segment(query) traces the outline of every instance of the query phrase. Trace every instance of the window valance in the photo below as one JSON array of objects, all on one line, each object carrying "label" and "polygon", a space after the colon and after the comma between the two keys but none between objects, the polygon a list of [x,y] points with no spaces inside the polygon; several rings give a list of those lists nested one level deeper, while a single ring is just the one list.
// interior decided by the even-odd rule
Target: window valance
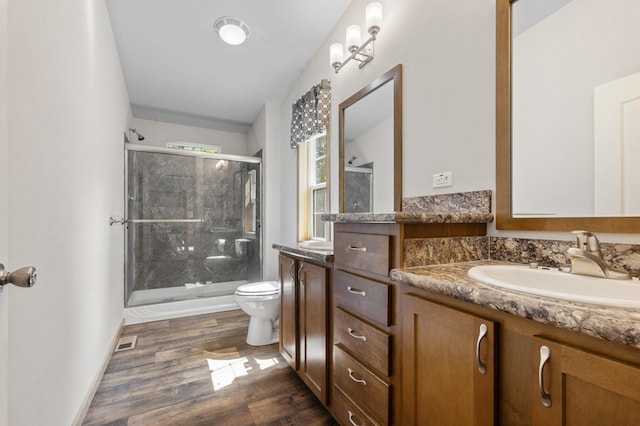
[{"label": "window valance", "polygon": [[313,87],[292,105],[291,139],[290,141],[292,149],[296,149],[298,144],[306,141],[312,136],[324,132],[329,121],[331,106],[331,90],[329,80],[324,79],[318,84]]}]

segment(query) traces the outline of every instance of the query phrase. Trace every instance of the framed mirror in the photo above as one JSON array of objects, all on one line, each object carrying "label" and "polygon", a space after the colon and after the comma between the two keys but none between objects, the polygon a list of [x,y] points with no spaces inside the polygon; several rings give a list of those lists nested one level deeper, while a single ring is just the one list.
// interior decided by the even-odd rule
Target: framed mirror
[{"label": "framed mirror", "polygon": [[496,229],[513,230],[565,231],[581,228],[600,232],[631,233],[640,232],[640,129],[636,118],[640,113],[640,57],[628,53],[637,50],[636,42],[640,37],[640,2],[613,0],[606,2],[595,0],[497,0],[496,185]]},{"label": "framed mirror", "polygon": [[384,212],[400,211],[402,198],[402,65],[400,64],[389,71],[344,101],[339,106],[339,213]]}]

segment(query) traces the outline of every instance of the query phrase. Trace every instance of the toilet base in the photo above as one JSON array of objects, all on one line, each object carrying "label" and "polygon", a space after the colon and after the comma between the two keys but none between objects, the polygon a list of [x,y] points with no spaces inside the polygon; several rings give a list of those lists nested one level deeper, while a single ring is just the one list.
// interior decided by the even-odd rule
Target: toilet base
[{"label": "toilet base", "polygon": [[252,317],[250,319],[246,341],[250,346],[260,346],[278,343],[279,339],[279,332],[278,328],[274,329],[272,320],[267,319],[263,319]]}]

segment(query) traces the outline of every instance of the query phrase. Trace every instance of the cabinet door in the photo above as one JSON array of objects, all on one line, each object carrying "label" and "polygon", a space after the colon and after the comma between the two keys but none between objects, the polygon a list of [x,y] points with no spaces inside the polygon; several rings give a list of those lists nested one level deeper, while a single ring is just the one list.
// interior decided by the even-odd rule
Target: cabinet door
[{"label": "cabinet door", "polygon": [[533,341],[533,354],[535,374],[534,390],[533,413],[533,424],[537,425],[616,426],[640,424],[640,367],[559,343],[536,337]]},{"label": "cabinet door", "polygon": [[279,260],[280,296],[281,300],[279,322],[279,350],[283,357],[291,366],[294,370],[298,369],[297,347],[298,343],[297,316],[297,296],[295,275],[296,267],[296,262],[294,259],[280,255]]},{"label": "cabinet door", "polygon": [[300,262],[298,273],[299,296],[300,352],[300,359],[299,374],[315,395],[323,404],[327,405],[327,386],[328,378],[327,363],[328,357],[327,308],[328,293],[327,276],[327,269],[322,267],[305,262]]},{"label": "cabinet door", "polygon": [[402,301],[402,333],[403,407],[403,425],[428,425],[447,426],[470,425],[493,425],[495,412],[495,370],[494,366],[495,324],[490,321],[409,295],[404,295]]}]

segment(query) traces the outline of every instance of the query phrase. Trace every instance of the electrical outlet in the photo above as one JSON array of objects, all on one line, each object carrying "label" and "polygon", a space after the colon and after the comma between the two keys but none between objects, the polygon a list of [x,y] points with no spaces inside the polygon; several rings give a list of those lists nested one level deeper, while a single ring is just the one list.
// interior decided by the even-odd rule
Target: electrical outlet
[{"label": "electrical outlet", "polygon": [[452,186],[452,172],[443,172],[445,173],[441,173],[435,174],[433,176],[433,188]]}]

